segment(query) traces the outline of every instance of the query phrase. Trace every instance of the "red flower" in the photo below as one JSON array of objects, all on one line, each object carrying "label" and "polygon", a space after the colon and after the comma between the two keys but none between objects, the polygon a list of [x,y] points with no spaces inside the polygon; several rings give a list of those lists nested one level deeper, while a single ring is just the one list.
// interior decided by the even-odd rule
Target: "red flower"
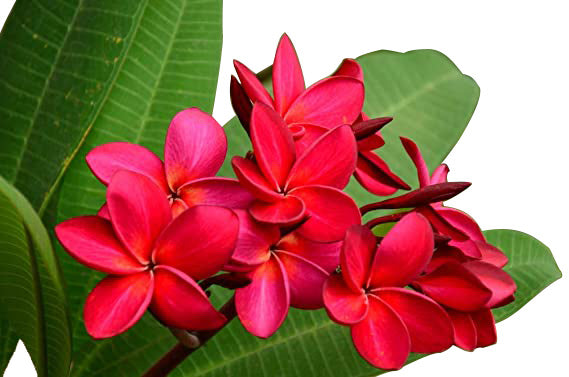
[{"label": "red flower", "polygon": [[239,224],[237,216],[231,210],[214,206],[193,206],[172,221],[172,212],[163,190],[145,175],[123,170],[114,174],[107,191],[107,204],[111,221],[98,216],[88,216],[73,218],[57,225],[55,231],[60,242],[72,257],[89,267],[109,274],[90,293],[84,309],[84,319],[88,333],[95,338],[107,338],[124,332],[136,323],[148,308],[160,321],[171,327],[195,330],[216,329],[225,323],[225,317],[212,306],[207,296],[195,281],[206,278],[217,272],[229,261],[236,242]]},{"label": "red flower", "polygon": [[[167,133],[164,151],[164,163],[154,153],[139,145],[125,142],[115,142],[98,146],[88,153],[86,160],[94,175],[104,184],[108,185],[114,173],[119,170],[128,170],[145,175],[161,188],[168,198],[175,216],[189,207],[200,204],[217,205],[232,208],[246,208],[253,198],[236,180],[214,176],[222,165],[227,151],[227,143],[226,136],[221,126],[209,115],[196,108],[191,108],[178,113],[173,119]],[[108,219],[108,209],[104,205],[99,214]]]},{"label": "red flower", "polygon": [[346,186],[355,167],[357,151],[355,139],[348,125],[333,128],[319,138],[297,158],[292,136],[285,124],[278,114],[268,106],[259,102],[253,108],[250,131],[254,155],[254,160],[235,156],[231,162],[240,183],[257,198],[249,208],[249,212],[257,221],[281,225],[290,225],[306,220],[298,230],[301,235],[311,239],[323,242],[340,241],[348,227],[361,221],[358,208],[352,198],[340,191]]},{"label": "red flower", "polygon": [[236,290],[236,308],[240,320],[246,329],[254,335],[265,338],[273,334],[279,327],[287,315],[290,306],[302,309],[317,309],[323,307],[322,296],[323,285],[330,272],[334,271],[339,262],[340,242],[330,243],[320,243],[309,240],[294,232],[282,236],[278,226],[256,222],[246,211],[237,210],[240,221],[240,231],[236,247],[230,263],[225,269],[242,272],[252,281],[248,286]]},{"label": "red flower", "polygon": [[440,352],[450,347],[453,341],[453,332],[450,320],[445,310],[433,300],[422,294],[404,288],[418,277],[427,266],[433,254],[434,242],[431,226],[422,215],[411,213],[402,218],[391,230],[378,246],[376,238],[369,229],[361,226],[354,226],[346,233],[341,255],[341,275],[335,274],[330,276],[325,285],[324,292],[324,303],[331,318],[338,323],[350,326],[352,339],[356,348],[363,358],[376,367],[384,369],[400,369],[411,352],[427,353]]}]

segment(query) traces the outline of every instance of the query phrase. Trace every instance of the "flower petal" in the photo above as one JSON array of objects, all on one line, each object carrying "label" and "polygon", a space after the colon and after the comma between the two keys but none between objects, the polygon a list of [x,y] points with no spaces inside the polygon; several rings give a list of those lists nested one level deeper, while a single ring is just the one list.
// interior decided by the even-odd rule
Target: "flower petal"
[{"label": "flower petal", "polygon": [[358,293],[365,287],[369,276],[373,258],[377,249],[377,241],[375,235],[366,227],[359,225],[353,225],[346,232],[342,248],[340,259],[342,274],[347,285],[353,292]]},{"label": "flower petal", "polygon": [[432,174],[430,179],[430,183],[433,184],[443,183],[448,181],[447,177],[449,172],[449,167],[445,164],[441,164],[434,170]]},{"label": "flower petal", "polygon": [[288,36],[285,33],[281,38],[277,49],[273,65],[272,78],[275,108],[282,117],[286,113],[289,107],[294,101],[305,89],[305,84],[304,79],[299,61],[293,45]]},{"label": "flower petal", "polygon": [[360,140],[357,141],[358,149],[360,152],[367,151],[371,151],[379,148],[386,144],[385,143],[385,142],[379,131],[377,133]]},{"label": "flower petal", "polygon": [[404,216],[387,234],[380,243],[374,258],[369,283],[370,287],[402,287],[408,284],[418,276],[425,269],[433,254],[434,246],[434,236],[429,222],[422,216],[416,213],[411,213]]},{"label": "flower petal", "polygon": [[250,131],[254,154],[258,165],[264,176],[268,181],[273,189],[278,190],[283,187],[288,176],[290,170],[296,158],[294,142],[292,136],[282,118],[270,107],[262,103],[256,103],[253,108],[251,119]]},{"label": "flower petal", "polygon": [[233,179],[221,177],[210,177],[192,181],[180,187],[178,191],[178,194],[188,207],[199,205],[209,205],[220,206],[233,209],[244,209],[249,207],[254,200],[254,198],[250,192],[240,185],[239,181]]},{"label": "flower petal", "polygon": [[516,290],[516,284],[509,274],[500,268],[488,263],[480,261],[470,261],[462,265],[475,275],[488,288],[492,291],[492,298],[486,303],[487,308],[494,308],[510,302],[509,298],[513,295]]},{"label": "flower petal", "polygon": [[248,286],[236,290],[235,296],[237,313],[242,324],[248,331],[254,335],[262,338],[266,338],[272,335],[280,326],[288,313],[290,301],[290,295],[287,276],[281,263],[274,254],[267,262],[260,266],[249,275],[252,281]]},{"label": "flower petal", "polygon": [[224,315],[215,310],[206,294],[194,280],[175,268],[164,266],[156,266],[154,270],[155,278],[155,285],[154,292],[150,306],[152,313],[162,322],[168,326],[188,330],[211,330],[216,329],[224,325],[227,320]]},{"label": "flower petal", "polygon": [[305,203],[308,220],[297,230],[299,234],[314,241],[323,242],[332,242],[342,240],[346,231],[350,226],[361,223],[361,218],[358,207],[352,198],[340,190],[330,187],[314,185],[296,188],[290,193],[299,198]]},{"label": "flower petal", "polygon": [[341,241],[335,242],[328,242],[326,243],[313,241],[302,236],[297,232],[291,232],[279,240],[276,245],[275,248],[279,250],[283,250],[300,256],[316,264],[329,273],[335,271],[339,264],[340,254],[342,243]]},{"label": "flower petal", "polygon": [[311,124],[305,123],[294,123],[289,125],[289,130],[294,129],[300,129],[302,126],[303,133],[299,138],[295,137],[295,141],[296,157],[300,156],[313,144],[323,135],[329,130],[323,127]]},{"label": "flower petal", "polygon": [[486,242],[476,242],[477,247],[481,253],[481,260],[488,263],[492,264],[500,268],[504,267],[508,262],[508,258],[501,250],[490,244]]},{"label": "flower petal", "polygon": [[474,311],[484,308],[492,296],[492,292],[484,285],[480,279],[462,265],[455,263],[447,263],[438,268],[434,271],[426,275],[420,277],[412,284],[418,287],[426,294],[439,303],[454,309],[462,311]]},{"label": "flower petal", "polygon": [[288,278],[290,293],[290,300],[291,306],[301,309],[315,309],[322,308],[324,305],[322,298],[322,293],[324,284],[329,275],[326,271],[316,264],[295,254],[280,250],[275,250],[276,253],[281,261]]},{"label": "flower petal", "polygon": [[256,266],[265,262],[269,259],[271,246],[275,244],[280,239],[280,232],[278,226],[270,224],[265,224],[255,221],[246,210],[237,210],[234,212],[238,215],[239,221],[239,233],[235,248],[231,258],[232,264],[237,264],[249,266]]},{"label": "flower petal", "polygon": [[398,314],[406,326],[411,340],[411,352],[424,353],[432,353],[441,352],[447,349],[453,345],[453,328],[450,319],[444,309],[435,302],[426,296],[411,290],[400,288],[381,288],[372,292]]},{"label": "flower petal", "polygon": [[155,240],[170,221],[172,217],[170,206],[164,192],[146,176],[125,170],[116,173],[111,181],[107,190],[107,203],[116,235],[131,254],[144,264],[148,263]]},{"label": "flower petal", "polygon": [[171,189],[175,191],[184,184],[196,179],[215,175],[223,163],[227,149],[227,141],[225,133],[217,121],[210,115],[196,108],[190,108],[180,112],[172,119],[166,136],[164,161],[167,180]]},{"label": "flower petal", "polygon": [[468,351],[472,351],[476,348],[477,340],[477,333],[475,325],[469,312],[468,313],[447,309],[447,312],[452,321],[454,337],[454,344],[463,349]]},{"label": "flower petal", "polygon": [[57,237],[68,253],[75,259],[81,263],[89,267],[105,273],[114,274],[126,274],[138,272],[144,270],[146,267],[142,265],[127,252],[116,237],[110,222],[98,216],[86,216],[73,218],[59,224],[55,228],[55,232]]},{"label": "flower petal", "polygon": [[249,213],[258,221],[272,224],[289,225],[299,222],[305,215],[305,206],[302,200],[292,195],[282,196],[280,200],[275,202],[270,203],[259,201],[254,202],[249,209]]},{"label": "flower petal", "polygon": [[436,210],[430,205],[427,205],[416,208],[416,211],[426,217],[432,225],[435,230],[443,235],[451,238],[455,241],[465,241],[469,239],[467,235],[459,229],[450,224],[447,220],[438,213],[438,207]]},{"label": "flower petal", "polygon": [[446,207],[436,208],[437,213],[441,216],[450,224],[461,231],[465,234],[472,240],[476,241],[485,242],[485,238],[480,228],[474,219],[464,212],[453,208]]},{"label": "flower petal", "polygon": [[356,293],[347,286],[341,274],[331,274],[324,285],[323,292],[323,301],[327,312],[331,319],[339,324],[350,325],[355,324],[363,320],[367,314],[369,305],[367,295],[361,290]]},{"label": "flower petal", "polygon": [[420,187],[424,187],[430,185],[430,180],[429,171],[427,166],[417,145],[412,140],[407,138],[401,137],[400,139],[402,143],[404,148],[411,159],[417,170],[419,182]]},{"label": "flower petal", "polygon": [[477,340],[476,347],[486,347],[495,344],[497,341],[497,336],[494,317],[491,310],[486,309],[471,313],[471,317],[476,328]]},{"label": "flower petal", "polygon": [[107,203],[104,203],[100,208],[97,213],[97,216],[101,217],[106,220],[111,221],[110,214]]},{"label": "flower petal", "polygon": [[247,94],[242,86],[238,81],[232,74],[230,84],[230,96],[232,107],[245,131],[249,134],[250,119],[253,106]]},{"label": "flower petal", "polygon": [[355,173],[355,177],[366,190],[378,196],[385,196],[393,194],[399,189],[409,189],[409,187],[403,180],[393,173],[385,162],[381,158],[371,151],[364,152],[360,151],[358,155],[357,163]]},{"label": "flower petal", "polygon": [[171,206],[173,218],[178,216],[186,210],[188,209],[188,207],[186,203],[182,200],[178,198],[176,198],[171,202]]},{"label": "flower petal", "polygon": [[367,316],[361,321],[351,327],[351,331],[352,339],[357,350],[362,357],[372,365],[378,368],[392,370],[401,369],[410,353],[411,343],[407,328],[399,316],[384,302],[373,295],[369,295],[369,310]]},{"label": "flower petal", "polygon": [[332,128],[344,124],[352,124],[357,118],[361,112],[364,98],[364,87],[362,82],[354,78],[343,76],[336,76],[323,79],[317,82],[302,93],[293,103],[288,110],[284,118],[287,124],[301,122],[311,123],[328,128]]},{"label": "flower petal", "polygon": [[164,165],[158,156],[146,148],[136,144],[124,142],[113,142],[98,146],[91,150],[86,157],[87,164],[93,173],[100,181],[106,185],[110,183],[112,177],[118,170],[127,170],[145,175],[166,192],[170,193],[164,172]]},{"label": "flower petal", "polygon": [[84,309],[84,320],[87,331],[94,339],[101,339],[111,337],[119,334],[129,329],[142,317],[150,302],[153,292],[153,276],[150,271],[122,276],[109,276],[100,281],[88,296]]},{"label": "flower petal", "polygon": [[239,156],[234,156],[232,159],[232,166],[241,185],[249,191],[257,198],[263,201],[271,202],[280,200],[283,196],[279,194],[272,188],[264,177],[256,164],[250,160]]},{"label": "flower petal", "polygon": [[358,80],[363,82],[363,70],[360,65],[356,60],[347,58],[342,61],[342,62],[335,72],[334,72],[332,76],[347,76],[352,77]]},{"label": "flower petal", "polygon": [[263,85],[252,71],[244,65],[235,59],[233,62],[238,76],[245,91],[253,103],[262,102],[272,107],[273,107],[273,101],[270,95]]},{"label": "flower petal", "polygon": [[154,252],[152,257],[155,264],[166,265],[176,268],[195,280],[200,280],[208,277],[219,271],[229,261],[234,249],[238,235],[239,221],[237,215],[231,210],[222,207],[212,206],[195,206],[188,209],[171,222],[157,240]]},{"label": "flower petal", "polygon": [[306,150],[297,160],[290,172],[286,186],[288,190],[297,187],[314,184],[329,186],[343,189],[347,184],[351,175],[355,169],[357,157],[357,148],[354,136],[349,126],[345,125],[334,128],[323,135]]}]

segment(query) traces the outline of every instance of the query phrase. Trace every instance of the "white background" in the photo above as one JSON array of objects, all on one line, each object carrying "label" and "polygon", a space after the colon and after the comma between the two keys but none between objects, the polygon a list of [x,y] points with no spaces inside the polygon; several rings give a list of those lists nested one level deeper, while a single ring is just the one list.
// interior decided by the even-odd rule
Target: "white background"
[{"label": "white background", "polygon": [[[222,124],[232,116],[229,98],[229,77],[233,72],[232,59],[237,57],[256,72],[271,64],[279,36],[286,31],[295,43],[308,84],[332,72],[343,57],[354,57],[379,49],[402,51],[425,48],[437,49],[450,57],[464,73],[473,77],[481,88],[480,102],[467,130],[446,161],[451,167],[451,179],[472,181],[473,186],[449,204],[467,211],[476,218],[483,229],[512,228],[532,234],[551,248],[562,271],[569,274],[568,225],[568,163],[567,150],[569,67],[567,10],[563,1],[490,1],[486,2],[428,1],[392,1],[226,0],[224,11],[224,40],[220,79],[214,115]],[[540,294],[519,312],[498,326],[498,345],[470,353],[454,348],[442,354],[432,355],[395,373],[398,377],[413,376],[465,377],[474,376],[566,376],[567,338],[569,334],[569,283],[564,277]],[[21,343],[5,375],[11,377],[34,376],[34,370]],[[0,26],[9,12],[14,0],[0,0]]]}]

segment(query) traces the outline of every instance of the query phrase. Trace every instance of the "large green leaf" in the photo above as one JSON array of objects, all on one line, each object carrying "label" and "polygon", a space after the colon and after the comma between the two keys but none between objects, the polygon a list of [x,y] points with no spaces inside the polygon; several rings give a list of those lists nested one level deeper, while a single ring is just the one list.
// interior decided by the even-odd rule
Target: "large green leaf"
[{"label": "large green leaf", "polygon": [[0,319],[0,375],[3,375],[14,352],[16,348],[18,340],[18,336],[10,326],[8,320]]},{"label": "large green leaf", "polygon": [[26,199],[0,176],[0,316],[10,324],[10,328],[24,343],[33,361],[39,376],[52,376],[57,377],[67,375],[70,363],[71,341],[66,299],[60,269],[47,232],[37,214]]}]

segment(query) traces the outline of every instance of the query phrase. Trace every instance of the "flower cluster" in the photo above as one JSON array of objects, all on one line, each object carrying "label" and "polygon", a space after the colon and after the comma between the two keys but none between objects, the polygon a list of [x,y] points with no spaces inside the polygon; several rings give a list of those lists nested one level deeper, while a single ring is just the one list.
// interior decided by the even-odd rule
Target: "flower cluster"
[{"label": "flower cluster", "polygon": [[[241,324],[253,335],[265,338],[276,332],[286,318],[290,307],[308,310],[325,308],[333,321],[350,327],[354,345],[363,358],[378,368],[401,369],[410,352],[428,353],[441,352],[454,344],[468,350],[496,343],[496,334],[491,309],[510,303],[517,286],[502,268],[508,261],[501,251],[487,243],[476,222],[465,213],[441,204],[470,186],[468,182],[447,182],[448,167],[442,165],[430,174],[415,142],[402,137],[403,146],[418,170],[420,188],[361,208],[343,191],[352,176],[368,191],[381,197],[412,189],[374,152],[385,143],[379,130],[393,119],[388,117],[370,119],[363,111],[365,91],[362,69],[356,61],[346,58],[335,73],[306,88],[295,49],[286,34],[279,43],[272,70],[272,96],[249,68],[235,61],[238,78],[232,77],[231,96],[233,107],[253,146],[247,156],[233,156],[231,163],[237,179],[215,177],[227,154],[227,140],[222,127],[209,115],[195,108],[180,111],[172,120],[165,140],[164,161],[143,146],[121,142],[100,145],[87,155],[87,162],[94,175],[107,186],[106,201],[96,215],[73,218],[56,226],[56,234],[64,248],[80,263],[108,274],[89,294],[83,311],[87,332],[95,338],[111,337],[129,329],[148,310],[167,327],[192,331],[217,330],[230,319],[213,307],[206,292],[212,282],[234,289],[234,307]],[[362,226],[362,216],[377,210],[392,210],[389,214],[372,219]],[[382,238],[371,232],[378,224],[395,223]],[[224,284],[221,276],[229,276],[240,284]]]}]

